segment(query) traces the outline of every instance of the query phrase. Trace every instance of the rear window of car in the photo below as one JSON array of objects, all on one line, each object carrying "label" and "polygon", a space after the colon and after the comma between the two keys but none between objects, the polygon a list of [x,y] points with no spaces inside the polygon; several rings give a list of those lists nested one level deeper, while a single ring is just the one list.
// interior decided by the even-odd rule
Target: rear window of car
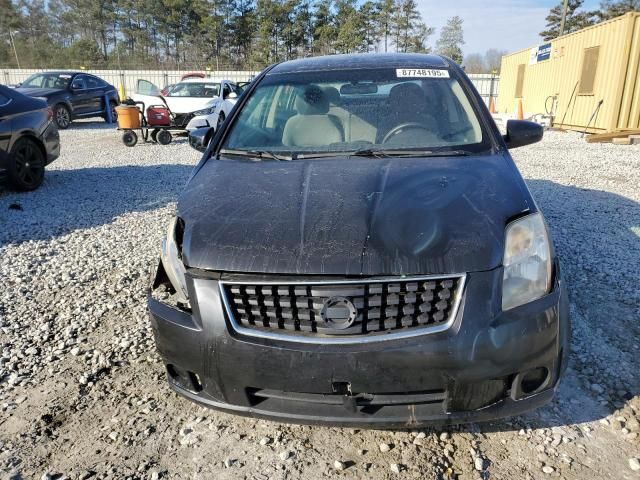
[{"label": "rear window of car", "polygon": [[86,82],[87,88],[91,89],[92,88],[99,88],[103,86],[103,82],[99,79],[98,78],[87,75],[85,76],[84,77]]},{"label": "rear window of car", "polygon": [[35,74],[27,78],[20,86],[22,88],[40,88],[63,89],[67,88],[73,75],[65,73],[46,73],[42,74]]}]

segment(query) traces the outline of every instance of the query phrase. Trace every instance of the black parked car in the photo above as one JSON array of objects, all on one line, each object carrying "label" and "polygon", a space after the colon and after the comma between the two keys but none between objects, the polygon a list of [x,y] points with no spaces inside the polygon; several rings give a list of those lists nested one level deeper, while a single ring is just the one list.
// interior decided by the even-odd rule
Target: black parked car
[{"label": "black parked car", "polygon": [[[291,422],[393,427],[475,421],[519,414],[550,401],[567,363],[569,324],[565,287],[544,219],[507,150],[541,140],[543,128],[531,122],[509,121],[504,138],[464,72],[450,60],[434,55],[397,54],[318,57],[282,63],[264,71],[237,103],[227,122],[215,135],[178,202],[177,217],[171,222],[148,303],[157,347],[165,363],[171,387],[191,400],[225,411]],[[193,144],[206,137],[207,130],[194,133]]]},{"label": "black parked car", "polygon": [[119,103],[118,93],[115,87],[96,76],[81,72],[60,71],[54,72],[37,73],[29,77],[17,87],[17,91],[29,96],[45,98],[53,110],[55,121],[59,129],[67,129],[73,119],[100,116],[106,119],[105,100],[105,94],[108,99],[113,120],[115,121],[116,117],[115,109]]},{"label": "black parked car", "polygon": [[44,178],[45,166],[57,158],[60,153],[60,144],[58,130],[53,120],[53,112],[44,99],[31,98],[0,84],[0,176],[7,176],[13,187],[22,190],[33,190],[40,186]]}]

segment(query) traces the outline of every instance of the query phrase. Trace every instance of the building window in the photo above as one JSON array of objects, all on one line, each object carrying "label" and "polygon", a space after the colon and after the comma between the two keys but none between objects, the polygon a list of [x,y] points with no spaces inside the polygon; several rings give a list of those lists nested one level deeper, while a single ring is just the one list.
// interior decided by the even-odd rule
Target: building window
[{"label": "building window", "polygon": [[592,47],[584,50],[581,74],[579,83],[578,94],[583,95],[592,95],[594,92],[594,87],[598,61],[599,55],[599,46],[597,47]]},{"label": "building window", "polygon": [[524,64],[518,65],[517,74],[515,93],[515,98],[522,98],[523,94],[523,88],[525,72],[526,65]]}]

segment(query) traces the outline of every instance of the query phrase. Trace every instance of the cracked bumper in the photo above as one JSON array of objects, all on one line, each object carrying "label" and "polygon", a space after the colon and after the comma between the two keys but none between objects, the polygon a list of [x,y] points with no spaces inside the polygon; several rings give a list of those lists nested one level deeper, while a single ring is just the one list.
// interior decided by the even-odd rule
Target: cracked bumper
[{"label": "cracked bumper", "polygon": [[[490,420],[521,414],[551,400],[566,362],[569,337],[568,301],[557,267],[554,290],[543,298],[506,312],[499,309],[501,269],[469,274],[462,303],[453,326],[448,331],[402,339],[351,345],[309,344],[244,337],[233,331],[222,306],[217,280],[210,278],[188,278],[193,313],[187,313],[150,298],[149,308],[156,344],[168,371],[169,383],[175,391],[202,405],[232,413],[294,423],[386,428],[403,428],[429,424],[450,424]],[[518,383],[523,373],[539,368],[547,369],[549,375],[542,386],[525,393]]]}]

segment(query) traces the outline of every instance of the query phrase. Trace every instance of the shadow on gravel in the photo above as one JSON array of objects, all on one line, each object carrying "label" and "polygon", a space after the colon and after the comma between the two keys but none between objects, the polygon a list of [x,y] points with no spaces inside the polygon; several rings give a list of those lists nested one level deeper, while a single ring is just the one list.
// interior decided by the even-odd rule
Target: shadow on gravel
[{"label": "shadow on gravel", "polygon": [[[117,124],[115,123],[109,124],[100,118],[96,118],[94,119],[86,119],[76,120],[64,131],[83,130],[111,130],[116,131],[117,135],[120,136],[122,132],[117,132]],[[172,139],[171,143],[188,143],[188,138],[185,133],[177,132],[172,132]],[[139,142],[136,147],[147,145],[157,145],[149,138],[146,144],[142,141],[142,136],[139,130],[135,131],[138,136]]]},{"label": "shadow on gravel", "polygon": [[20,243],[25,241],[50,239],[76,230],[97,227],[111,222],[115,217],[132,212],[148,211],[163,207],[176,199],[193,169],[191,165],[125,166],[109,168],[92,168],[48,171],[43,186],[34,192],[20,193],[4,190],[5,186],[0,186],[0,246],[10,243]]},{"label": "shadow on gravel", "polygon": [[85,130],[103,130],[114,129],[117,127],[115,122],[111,124],[107,123],[102,117],[87,117],[73,120],[69,127],[62,131]]},{"label": "shadow on gravel", "polygon": [[[156,142],[153,142],[150,138],[145,142],[139,134],[139,132],[135,132],[138,134],[138,143],[133,147],[131,147],[133,150],[141,148],[155,148],[159,146]],[[183,136],[179,137],[177,136],[173,136],[171,141],[171,145],[175,145],[182,144],[188,145],[188,138]],[[121,132],[116,132],[117,134],[115,138],[120,143]],[[164,148],[161,145],[160,148]]]}]

